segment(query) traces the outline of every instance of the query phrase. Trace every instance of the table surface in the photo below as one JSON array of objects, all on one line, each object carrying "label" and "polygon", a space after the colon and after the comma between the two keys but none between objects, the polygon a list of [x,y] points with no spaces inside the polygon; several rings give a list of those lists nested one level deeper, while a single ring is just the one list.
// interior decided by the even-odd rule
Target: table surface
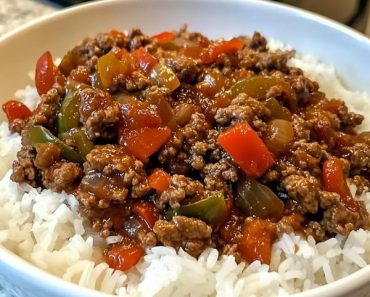
[{"label": "table surface", "polygon": [[62,7],[52,2],[41,0],[0,0],[0,36],[9,31],[35,19],[44,15],[49,14],[58,10]]}]

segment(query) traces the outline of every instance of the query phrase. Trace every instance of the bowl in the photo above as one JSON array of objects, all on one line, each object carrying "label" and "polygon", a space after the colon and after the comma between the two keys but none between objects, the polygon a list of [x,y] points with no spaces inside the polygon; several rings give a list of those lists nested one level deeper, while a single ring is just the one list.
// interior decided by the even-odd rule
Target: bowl
[{"label": "bowl", "polygon": [[[165,0],[154,1],[136,0],[107,0],[78,6],[44,17],[5,35],[0,38],[0,54],[2,58],[0,70],[0,104],[13,96],[14,91],[32,82],[27,73],[34,69],[34,64],[38,56],[48,48],[56,58],[87,36],[92,36],[99,32],[109,31],[113,28],[122,30],[138,27],[148,34],[152,34],[171,29],[176,29],[187,22],[190,31],[199,31],[211,37],[229,37],[239,34],[250,34],[254,31],[259,31],[269,38],[277,39],[289,44],[299,52],[308,53],[327,63],[335,65],[340,77],[345,85],[350,88],[370,92],[370,39],[344,26],[320,16],[287,6],[270,2],[246,0],[181,0],[177,1]],[[0,283],[12,289],[15,296],[45,297],[50,296],[80,296],[103,297],[108,295],[74,285],[42,271],[0,246]],[[367,296],[370,289],[370,265],[334,283],[296,295],[296,297],[341,296],[349,296],[358,297]]]}]

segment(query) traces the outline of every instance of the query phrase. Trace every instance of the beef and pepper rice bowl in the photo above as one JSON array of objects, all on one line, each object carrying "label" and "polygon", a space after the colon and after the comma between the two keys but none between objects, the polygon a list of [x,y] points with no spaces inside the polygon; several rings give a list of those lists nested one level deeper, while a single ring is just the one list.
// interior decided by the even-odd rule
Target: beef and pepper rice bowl
[{"label": "beef and pepper rice bowl", "polygon": [[256,296],[286,295],[329,283],[363,267],[370,261],[369,208],[370,132],[363,115],[350,111],[354,102],[366,102],[366,95],[342,90],[349,98],[329,97],[315,80],[316,75],[329,78],[329,87],[340,93],[341,87],[333,69],[310,58],[296,55],[292,49],[279,49],[259,33],[227,39],[211,40],[200,33],[188,32],[185,28],[148,37],[137,28],[125,33],[115,30],[88,38],[70,50],[56,64],[49,50],[41,54],[35,65],[35,88],[29,87],[16,93],[17,100],[10,99],[2,106],[9,122],[0,126],[3,179],[0,183],[0,243],[41,268],[80,285],[123,296]]}]

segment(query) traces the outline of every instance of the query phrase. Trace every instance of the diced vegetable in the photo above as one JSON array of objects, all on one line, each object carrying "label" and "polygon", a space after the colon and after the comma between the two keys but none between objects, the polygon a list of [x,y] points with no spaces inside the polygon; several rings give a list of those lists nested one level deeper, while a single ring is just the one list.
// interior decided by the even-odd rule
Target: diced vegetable
[{"label": "diced vegetable", "polygon": [[58,135],[66,132],[73,128],[74,128],[78,127],[80,118],[79,109],[80,99],[75,93],[69,92],[68,92],[65,97],[62,103],[60,110],[58,114]]},{"label": "diced vegetable", "polygon": [[202,47],[198,45],[194,45],[192,46],[187,46],[182,49],[181,52],[184,56],[195,59],[200,59],[203,51],[203,47]]},{"label": "diced vegetable", "polygon": [[136,68],[141,69],[145,74],[149,75],[153,68],[157,63],[157,59],[146,51],[144,48],[139,48],[131,53],[132,58],[133,57]]},{"label": "diced vegetable", "polygon": [[227,54],[234,53],[243,48],[244,44],[245,43],[241,40],[237,38],[234,38],[228,41],[223,41],[211,44],[204,52],[203,50],[201,57],[204,64],[210,64],[217,60],[218,56],[222,54]]},{"label": "diced vegetable", "polygon": [[192,41],[179,37],[177,37],[173,39],[163,43],[161,43],[161,48],[168,51],[183,51],[186,47],[190,46],[194,46],[194,44]]},{"label": "diced vegetable", "polygon": [[280,119],[288,121],[291,121],[291,116],[288,110],[283,109],[282,105],[274,98],[270,98],[265,101],[265,105],[271,112],[271,118],[274,119]]},{"label": "diced vegetable", "polygon": [[174,116],[177,124],[181,126],[183,126],[189,122],[193,113],[195,113],[196,109],[195,105],[194,104],[186,103],[182,103],[178,105],[177,105],[174,110],[175,115]]},{"label": "diced vegetable", "polygon": [[145,201],[141,202],[135,203],[132,210],[134,214],[135,214],[142,218],[151,230],[154,226],[155,222],[159,219],[159,214],[156,208],[152,203]]},{"label": "diced vegetable", "polygon": [[115,54],[111,51],[105,55],[100,57],[97,62],[97,72],[101,83],[104,88],[109,88],[112,86],[114,78],[120,74],[127,76],[130,70],[130,66],[128,63],[117,58]]},{"label": "diced vegetable", "polygon": [[270,188],[264,185],[253,179],[245,177],[238,180],[236,185],[235,192],[235,199],[236,205],[245,215],[250,216],[255,216],[264,219],[272,219],[278,220],[282,217],[284,209],[284,204],[274,193]]},{"label": "diced vegetable", "polygon": [[322,101],[322,106],[323,110],[329,111],[333,113],[337,113],[340,107],[344,105],[344,102],[342,100],[336,99],[332,99],[330,100],[326,100]]},{"label": "diced vegetable", "polygon": [[61,150],[62,156],[69,161],[77,163],[81,163],[84,161],[81,155],[72,148],[56,137],[47,129],[44,127],[37,125],[33,125],[29,127],[29,135],[32,145],[34,145],[38,143],[45,143],[49,142],[54,144],[58,146]]},{"label": "diced vegetable", "polygon": [[224,76],[221,72],[217,71],[212,71],[214,72],[207,73],[204,77],[203,81],[199,82],[196,86],[198,90],[204,94],[204,95],[212,97],[217,93],[222,90],[222,89],[225,85],[226,80]]},{"label": "diced vegetable", "polygon": [[257,178],[264,174],[266,170],[270,168],[274,163],[273,157],[266,146],[256,132],[246,122],[244,123],[238,124],[220,134],[217,141],[222,147],[234,160],[241,168],[248,177]]},{"label": "diced vegetable", "polygon": [[210,196],[204,199],[191,204],[183,205],[176,209],[170,209],[166,214],[166,219],[171,219],[175,215],[180,215],[184,216],[197,218],[202,220],[212,225],[216,225],[220,223],[225,217],[226,207],[224,196],[221,192],[213,192]]},{"label": "diced vegetable", "polygon": [[264,264],[269,264],[271,259],[272,244],[275,236],[272,224],[268,221],[256,218],[250,220],[246,220],[244,227],[243,233],[243,237],[239,243],[239,251],[242,257],[246,262],[251,263],[256,260],[260,261]]},{"label": "diced vegetable", "polygon": [[274,119],[268,123],[266,137],[265,135],[264,142],[270,151],[276,156],[280,156],[279,155],[285,152],[289,149],[289,144],[293,141],[294,137],[294,133],[292,123],[288,121],[280,119]]},{"label": "diced vegetable", "polygon": [[172,120],[174,115],[173,112],[172,108],[169,102],[168,103],[168,98],[165,97],[160,94],[161,95],[155,96],[157,95],[153,95],[149,98],[147,98],[148,102],[156,107],[156,111],[159,116],[160,116],[161,120],[161,124],[168,127],[168,123]]},{"label": "diced vegetable", "polygon": [[121,104],[129,105],[130,104],[137,104],[138,102],[138,101],[137,97],[129,93],[121,92],[123,93],[118,93],[113,95],[112,97],[118,102]]},{"label": "diced vegetable", "polygon": [[25,119],[31,116],[33,114],[32,113],[28,107],[22,103],[18,101],[14,100],[10,100],[8,101],[2,105],[2,108],[6,115],[9,123],[12,123],[14,120],[19,119]]},{"label": "diced vegetable", "polygon": [[80,129],[72,129],[72,131],[70,132],[72,140],[78,151],[84,159],[86,159],[86,155],[94,148],[94,143],[89,139],[84,131]]},{"label": "diced vegetable", "polygon": [[72,51],[68,51],[64,56],[58,67],[62,74],[66,75],[64,76],[69,76],[71,71],[79,66],[83,64],[83,60],[76,52]]},{"label": "diced vegetable", "polygon": [[52,87],[55,81],[56,77],[56,68],[54,65],[51,53],[47,50],[37,61],[36,65],[35,76],[35,82],[36,88],[40,96],[41,95],[47,93]]},{"label": "diced vegetable", "polygon": [[332,158],[324,162],[323,167],[323,188],[325,191],[334,192],[339,194],[341,201],[345,207],[347,207],[349,210],[358,212],[361,207],[359,202],[355,200],[352,196],[348,186],[345,178],[343,164],[341,160],[337,158]]},{"label": "diced vegetable", "polygon": [[68,77],[68,80],[73,80],[75,81],[77,85],[77,89],[84,85],[89,85],[90,81],[90,76],[89,72],[87,68],[76,68],[70,75],[70,77]]},{"label": "diced vegetable", "polygon": [[276,77],[252,76],[254,77],[245,78],[237,82],[231,87],[230,91],[232,96],[235,97],[240,93],[244,93],[251,97],[256,98],[264,98],[270,89],[275,86],[280,87],[287,98],[290,109],[295,110],[297,107],[297,103],[295,94],[291,87],[289,83],[280,78]]},{"label": "diced vegetable", "polygon": [[136,132],[138,133],[126,140],[127,149],[135,156],[139,159],[145,161],[153,154],[163,145],[168,141],[171,135],[171,131],[168,127],[163,127],[153,128],[147,127],[140,130]]},{"label": "diced vegetable", "polygon": [[154,67],[150,75],[151,79],[157,84],[162,87],[166,87],[171,93],[173,91],[180,86],[180,82],[176,75],[170,68],[165,65],[161,63],[157,63]]},{"label": "diced vegetable", "polygon": [[155,169],[152,174],[148,177],[148,183],[150,187],[160,192],[162,192],[169,188],[171,177],[172,176],[161,169],[157,168],[159,169]]},{"label": "diced vegetable", "polygon": [[156,41],[161,43],[165,43],[170,41],[173,40],[176,36],[174,32],[164,32],[160,33],[151,37],[151,39],[155,40]]},{"label": "diced vegetable", "polygon": [[106,261],[109,266],[114,269],[117,269],[122,271],[126,271],[135,266],[144,254],[144,251],[141,246],[133,241],[128,241],[111,247],[110,247],[106,253]]},{"label": "diced vegetable", "polygon": [[[162,123],[161,118],[158,114],[156,109],[152,108],[149,108],[149,102],[147,101],[143,103],[138,101],[121,105],[122,117],[118,125],[118,129],[119,143],[127,148],[130,143],[131,146],[133,141],[135,142],[133,138],[138,137],[138,139],[142,139],[141,134],[143,133],[143,129],[151,128],[155,129],[151,131],[154,138],[158,133],[153,133],[160,127]],[[163,134],[163,130],[159,129],[159,134],[159,135]],[[144,148],[140,148],[140,151],[147,150]],[[150,139],[147,140],[151,143],[153,141]],[[146,132],[149,136],[150,132]],[[160,141],[160,138],[155,141]],[[144,144],[145,140],[144,138],[143,143]]]}]

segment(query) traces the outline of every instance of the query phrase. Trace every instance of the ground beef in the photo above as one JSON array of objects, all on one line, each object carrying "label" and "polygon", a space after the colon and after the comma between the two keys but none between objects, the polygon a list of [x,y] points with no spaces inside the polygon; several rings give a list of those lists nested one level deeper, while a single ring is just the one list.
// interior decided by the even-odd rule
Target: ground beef
[{"label": "ground beef", "polygon": [[318,211],[319,201],[319,194],[320,184],[318,180],[309,174],[306,176],[297,175],[293,174],[283,178],[281,182],[282,188],[287,192],[290,197],[298,202],[301,208],[302,213],[310,212],[311,213],[315,213]]},{"label": "ground beef", "polygon": [[157,238],[155,233],[151,231],[147,232],[143,230],[140,230],[137,234],[137,236],[139,240],[142,247],[146,249],[149,248],[156,246],[157,242]]},{"label": "ground beef", "polygon": [[258,52],[252,49],[244,48],[244,50],[238,53],[239,57],[239,68],[257,71],[255,72],[266,71],[279,70],[285,72],[289,71],[286,65],[289,58],[290,58],[294,55],[294,51],[287,51],[265,52]]},{"label": "ground beef", "polygon": [[53,165],[55,161],[59,161],[61,157],[61,151],[59,147],[52,143],[40,143],[35,146],[37,152],[36,157],[34,161],[35,166],[40,169],[46,169]]},{"label": "ground beef", "polygon": [[311,101],[314,96],[312,96],[312,93],[317,92],[319,87],[317,83],[313,81],[312,81],[301,74],[297,75],[292,78],[291,86],[294,91],[296,95],[297,104],[300,106],[305,106]]},{"label": "ground beef", "polygon": [[368,144],[364,143],[355,143],[353,146],[349,147],[345,147],[340,150],[340,156],[349,160],[351,169],[352,170],[354,174],[358,174],[362,171],[368,171],[370,167],[370,147]]},{"label": "ground beef", "polygon": [[326,145],[321,145],[317,142],[307,142],[304,140],[299,140],[294,142],[294,143],[290,145],[289,153],[287,157],[287,161],[288,161],[295,166],[300,169],[308,171],[311,175],[316,176],[321,175],[320,163],[322,159],[325,154],[327,147]]},{"label": "ground beef", "polygon": [[223,246],[221,253],[222,255],[233,256],[235,259],[235,261],[240,262],[242,259],[241,254],[240,256],[239,248],[237,244],[227,244]]},{"label": "ground beef", "polygon": [[13,170],[11,178],[14,182],[21,183],[27,183],[34,187],[39,187],[39,180],[37,168],[36,168],[34,163],[36,156],[36,150],[30,145],[23,145],[21,149],[17,154],[17,160],[13,164]]},{"label": "ground beef", "polygon": [[30,123],[34,125],[41,125],[47,128],[52,131],[56,130],[55,129],[55,125],[57,116],[57,112],[59,111],[61,101],[65,94],[59,94],[55,88],[52,88],[45,94],[41,96],[41,100],[33,115],[30,120]]},{"label": "ground beef", "polygon": [[212,246],[211,233],[212,235],[212,228],[202,221],[197,219],[180,216],[175,216],[171,221],[157,220],[153,229],[159,240],[164,246],[171,246],[175,248],[182,248],[191,255],[196,257],[200,255],[205,248]]},{"label": "ground beef", "polygon": [[[193,166],[200,169],[204,163],[202,159],[202,154],[198,154],[199,152],[196,146],[193,150],[194,145],[205,139],[209,128],[210,127],[206,120],[204,115],[200,113],[196,113],[191,116],[190,122],[182,128],[178,129],[164,147],[160,150],[158,158],[159,162],[169,167],[171,173],[176,174],[186,174],[190,169]],[[200,161],[202,165],[198,165]]]},{"label": "ground beef", "polygon": [[[264,104],[255,99],[248,97],[244,92],[235,98],[231,101],[230,105],[224,108],[219,108],[215,115],[215,119],[218,124],[223,126],[227,126],[232,125],[239,122],[247,122],[254,127],[256,122],[261,119],[266,119],[270,117],[270,112],[268,108]],[[257,127],[261,130],[265,129],[266,125]]]},{"label": "ground beef", "polygon": [[41,171],[43,185],[47,188],[54,190],[52,191],[60,192],[64,191],[69,192],[75,189],[82,176],[82,169],[78,164],[74,163],[61,161],[62,162],[56,162],[51,166],[42,170]]},{"label": "ground beef", "polygon": [[121,84],[125,87],[126,90],[132,92],[146,90],[144,89],[152,85],[152,83],[150,79],[139,71],[135,71],[128,77],[123,79],[122,82],[118,82]]},{"label": "ground beef", "polygon": [[84,164],[84,169],[85,175],[82,180],[77,193],[77,198],[87,207],[92,207],[107,208],[112,201],[123,203],[129,194],[133,198],[138,198],[147,194],[150,189],[147,182],[146,173],[142,162],[127,154],[122,146],[114,145],[105,145],[103,146],[98,146],[89,153],[86,158],[87,160]]},{"label": "ground beef", "polygon": [[186,198],[190,198],[193,200],[198,200],[204,197],[204,190],[203,185],[199,181],[193,180],[182,175],[172,175],[169,188],[162,193],[159,198],[156,202],[157,208],[163,209],[167,203],[172,207],[176,208],[180,206],[180,202]]},{"label": "ground beef", "polygon": [[9,129],[11,133],[16,133],[21,134],[22,130],[25,128],[27,124],[27,120],[23,119],[15,119],[11,122],[9,122]]},{"label": "ground beef", "polygon": [[368,220],[367,215],[363,216],[360,213],[352,211],[338,203],[338,204],[331,207],[324,211],[324,216],[323,225],[325,229],[332,233],[336,233],[340,234],[345,235],[349,234],[352,230],[356,230],[361,226],[368,226]]},{"label": "ground beef", "polygon": [[67,55],[68,57],[63,58],[61,65],[59,67],[64,75],[69,75],[72,69],[76,68],[79,65],[85,65],[90,73],[94,72],[98,58],[103,55],[109,52],[112,48],[116,47],[123,48],[128,46],[127,35],[113,31],[109,33],[100,33],[94,38],[88,38],[84,39],[82,43],[73,48]]},{"label": "ground beef", "polygon": [[364,177],[359,175],[355,175],[351,180],[350,178],[350,183],[351,183],[355,185],[357,189],[356,191],[356,195],[360,195],[364,193],[364,192],[369,190],[370,189],[370,185],[369,180]]},{"label": "ground beef", "polygon": [[126,35],[121,33],[116,32],[112,31],[114,32],[106,33],[98,33],[95,39],[96,40],[96,44],[103,52],[104,53],[108,53],[113,47],[123,48],[128,46],[128,39]]},{"label": "ground beef", "polygon": [[364,118],[364,116],[353,112],[349,112],[347,106],[343,103],[339,108],[337,114],[343,126],[347,126],[354,127],[361,124],[363,122]]},{"label": "ground beef", "polygon": [[253,49],[257,51],[264,52],[267,50],[267,41],[265,37],[263,36],[258,32],[254,32],[254,33],[249,43],[246,44],[246,47]]},{"label": "ground beef", "polygon": [[141,30],[139,29],[132,29],[128,36],[128,47],[130,51],[132,51],[145,46],[151,43],[152,41],[149,36],[143,34]]},{"label": "ground beef", "polygon": [[338,201],[340,196],[337,193],[325,191],[319,191],[319,195],[320,205],[322,209],[326,209],[336,204],[336,201]]},{"label": "ground beef", "polygon": [[219,162],[213,163],[209,163],[204,167],[203,171],[204,177],[205,175],[204,181],[206,190],[213,191],[220,191],[226,194],[230,195],[232,191],[231,182],[234,183],[239,179],[237,166],[231,161],[223,157]]},{"label": "ground beef", "polygon": [[116,136],[115,124],[119,121],[120,115],[120,108],[117,102],[113,101],[109,93],[107,93],[99,89],[85,88],[80,90],[78,94],[81,99],[80,104],[81,123],[85,123],[86,134],[92,139],[101,138],[110,139]]},{"label": "ground beef", "polygon": [[310,131],[304,119],[299,116],[294,114],[292,117],[292,124],[295,138],[308,141],[310,140]]},{"label": "ground beef", "polygon": [[323,241],[326,237],[326,233],[324,227],[318,222],[314,221],[310,221],[307,225],[304,231],[306,236],[312,236],[315,240],[317,242]]},{"label": "ground beef", "polygon": [[191,82],[197,81],[198,76],[201,74],[203,69],[201,61],[198,59],[194,59],[182,56],[176,56],[171,59],[168,59],[167,65],[175,72],[180,81],[188,83],[193,83]]}]

